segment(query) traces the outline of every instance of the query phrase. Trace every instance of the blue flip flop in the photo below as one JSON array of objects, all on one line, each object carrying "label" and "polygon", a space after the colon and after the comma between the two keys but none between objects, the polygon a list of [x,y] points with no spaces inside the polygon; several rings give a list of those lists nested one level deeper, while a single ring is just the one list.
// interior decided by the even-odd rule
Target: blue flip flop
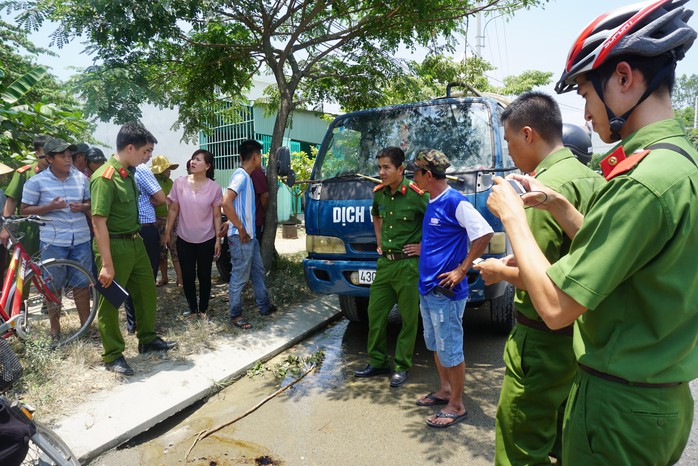
[{"label": "blue flip flop", "polygon": [[426,424],[431,427],[438,428],[446,428],[451,426],[459,422],[464,419],[468,415],[467,410],[463,414],[449,413],[440,411],[434,415],[434,418],[446,418],[453,419],[453,421],[447,424],[442,424],[433,422],[430,418],[426,420]]}]

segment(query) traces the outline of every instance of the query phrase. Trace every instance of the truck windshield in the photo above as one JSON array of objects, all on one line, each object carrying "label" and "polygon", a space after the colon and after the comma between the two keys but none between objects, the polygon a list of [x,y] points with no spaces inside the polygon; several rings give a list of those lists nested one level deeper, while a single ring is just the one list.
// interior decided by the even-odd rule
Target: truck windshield
[{"label": "truck windshield", "polygon": [[443,151],[449,158],[452,164],[447,172],[452,173],[494,167],[494,138],[490,112],[484,103],[469,101],[445,101],[391,107],[373,111],[360,112],[338,118],[330,128],[331,136],[318,155],[314,175],[314,179],[325,179],[357,174],[376,176],[377,168],[375,157],[380,150],[389,146],[399,146],[405,151],[407,159],[411,159],[422,149],[434,148]]}]

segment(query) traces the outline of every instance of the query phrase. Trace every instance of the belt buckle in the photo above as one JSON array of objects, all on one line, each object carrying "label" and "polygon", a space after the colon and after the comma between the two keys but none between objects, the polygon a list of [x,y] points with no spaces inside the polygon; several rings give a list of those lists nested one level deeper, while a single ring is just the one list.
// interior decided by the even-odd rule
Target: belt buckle
[{"label": "belt buckle", "polygon": [[395,260],[395,257],[393,253],[389,253],[385,255],[386,259],[390,260],[391,261]]}]

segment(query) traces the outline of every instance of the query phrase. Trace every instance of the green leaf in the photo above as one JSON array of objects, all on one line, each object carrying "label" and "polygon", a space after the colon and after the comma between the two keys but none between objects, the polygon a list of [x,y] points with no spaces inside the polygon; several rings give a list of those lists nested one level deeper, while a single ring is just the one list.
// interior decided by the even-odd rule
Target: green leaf
[{"label": "green leaf", "polygon": [[38,66],[18,79],[5,89],[0,98],[4,103],[13,104],[18,101],[34,87],[37,83],[43,79],[47,72],[46,67]]}]

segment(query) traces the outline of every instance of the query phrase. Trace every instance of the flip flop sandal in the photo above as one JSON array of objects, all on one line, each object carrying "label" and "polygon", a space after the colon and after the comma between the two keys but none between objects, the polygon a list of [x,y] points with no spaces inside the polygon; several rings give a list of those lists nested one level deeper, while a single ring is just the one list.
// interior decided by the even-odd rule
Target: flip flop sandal
[{"label": "flip flop sandal", "polygon": [[451,426],[463,420],[467,415],[467,410],[463,414],[449,413],[440,411],[434,415],[434,419],[441,418],[448,418],[453,420],[452,422],[445,424],[437,423],[429,419],[426,420],[426,424],[431,427],[438,428],[446,428]]},{"label": "flip flop sandal", "polygon": [[232,325],[240,329],[244,330],[248,330],[253,328],[253,326],[249,323],[242,319],[238,319],[240,320],[236,320],[232,321]]},{"label": "flip flop sandal", "polygon": [[[416,406],[427,406],[448,405],[449,400],[441,398],[434,396],[434,392],[427,394],[421,398],[416,400]],[[425,402],[421,400],[423,399],[432,400],[429,402]]]}]

